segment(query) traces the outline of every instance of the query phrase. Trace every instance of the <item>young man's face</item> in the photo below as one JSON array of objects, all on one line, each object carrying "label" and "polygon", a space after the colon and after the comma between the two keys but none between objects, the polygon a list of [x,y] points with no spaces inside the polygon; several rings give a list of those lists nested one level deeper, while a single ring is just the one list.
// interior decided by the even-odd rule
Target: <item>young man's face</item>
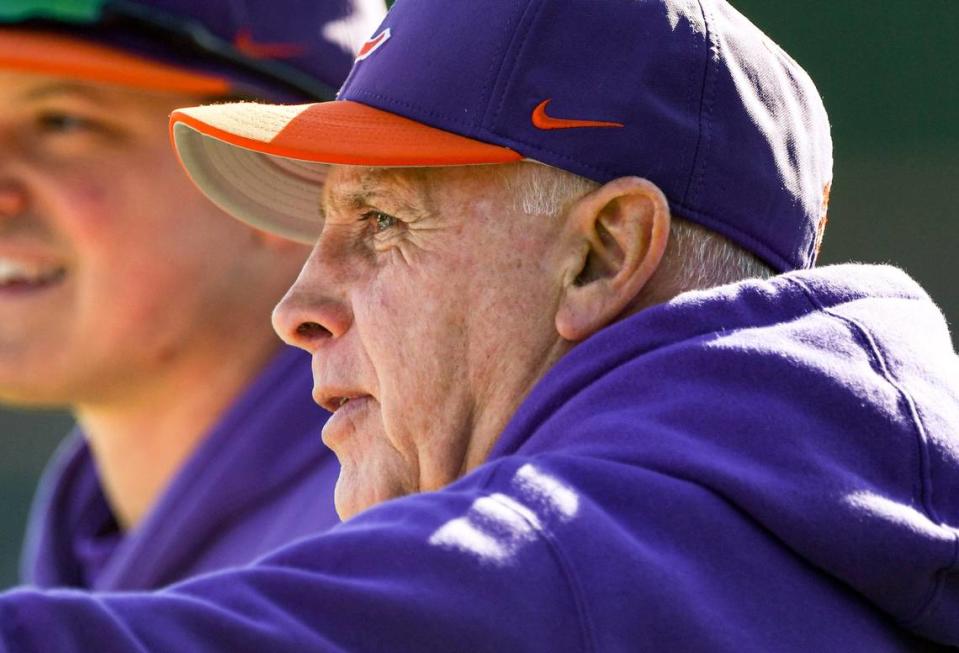
[{"label": "young man's face", "polygon": [[488,167],[411,171],[338,167],[331,170],[322,204],[325,222],[321,236],[299,279],[274,312],[274,325],[284,339],[313,353],[314,398],[335,413],[324,429],[324,442],[334,450],[343,466],[336,490],[337,511],[345,518],[380,501],[407,493],[441,488],[484,460],[494,440],[535,380],[566,350],[553,325],[563,283],[556,276],[564,254],[556,245],[559,221],[518,211],[496,175]]},{"label": "young man's face", "polygon": [[243,279],[237,269],[252,232],[224,215],[200,195],[180,169],[168,141],[167,116],[174,107],[198,103],[202,98],[174,93],[156,93],[0,70],[0,401],[41,405],[105,403],[144,387],[166,366],[175,365],[202,346],[211,350],[231,321],[231,310],[240,303]]}]

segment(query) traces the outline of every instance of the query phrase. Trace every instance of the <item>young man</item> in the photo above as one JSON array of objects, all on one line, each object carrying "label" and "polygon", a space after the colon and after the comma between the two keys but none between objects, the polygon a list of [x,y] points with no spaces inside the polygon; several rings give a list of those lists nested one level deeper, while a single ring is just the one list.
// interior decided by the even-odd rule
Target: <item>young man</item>
[{"label": "young man", "polygon": [[[897,269],[853,265],[813,270],[832,172],[827,115],[806,73],[723,0],[487,0],[483,3],[399,2],[362,54],[336,102],[294,108],[234,105],[177,111],[173,129],[182,160],[202,189],[241,218],[316,243],[302,273],[273,315],[280,335],[313,354],[314,399],[335,412],[323,434],[342,462],[336,504],[346,523],[239,569],[191,581],[153,594],[113,595],[20,591],[0,596],[0,649],[80,651],[101,645],[116,651],[813,651],[910,652],[959,645],[959,365],[941,315],[923,291]],[[320,164],[332,164],[323,187],[303,177]]]},{"label": "young man", "polygon": [[331,502],[338,465],[318,438],[327,414],[309,401],[309,360],[277,341],[268,321],[269,310],[295,277],[308,249],[228,221],[183,177],[169,144],[167,116],[178,105],[240,97],[287,101],[329,99],[345,77],[357,45],[383,16],[382,2],[211,1],[157,0],[91,2],[3,2],[0,14],[0,400],[22,406],[69,406],[78,425],[50,466],[37,496],[23,564],[24,581],[46,587],[65,586],[108,590],[153,588],[196,574],[243,563],[303,534],[324,530],[338,521]]}]

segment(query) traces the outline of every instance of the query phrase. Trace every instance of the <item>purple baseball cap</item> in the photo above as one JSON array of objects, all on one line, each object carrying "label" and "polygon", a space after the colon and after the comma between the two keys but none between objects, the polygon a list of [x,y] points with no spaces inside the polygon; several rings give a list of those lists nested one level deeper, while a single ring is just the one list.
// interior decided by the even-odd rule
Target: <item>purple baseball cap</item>
[{"label": "purple baseball cap", "polygon": [[171,116],[171,133],[188,174],[209,197],[235,216],[258,227],[308,243],[321,228],[316,207],[324,163],[381,166],[444,166],[533,160],[601,182],[632,174],[650,179],[664,191],[675,214],[727,236],[780,271],[813,266],[824,224],[833,161],[828,119],[817,89],[802,68],[724,0],[486,0],[479,2],[400,0],[361,51],[336,101],[291,107],[239,103],[179,110]]},{"label": "purple baseball cap", "polygon": [[385,14],[385,0],[69,0],[1,0],[0,5],[0,68],[56,75],[141,88],[260,97],[278,102],[330,100],[348,73],[356,50]]}]

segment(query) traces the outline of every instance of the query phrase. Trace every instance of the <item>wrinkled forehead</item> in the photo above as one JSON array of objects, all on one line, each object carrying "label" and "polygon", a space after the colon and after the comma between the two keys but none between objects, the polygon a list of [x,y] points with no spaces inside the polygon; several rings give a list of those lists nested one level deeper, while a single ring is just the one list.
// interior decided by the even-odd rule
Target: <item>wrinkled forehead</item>
[{"label": "wrinkled forehead", "polygon": [[330,165],[321,201],[322,211],[349,209],[385,203],[396,208],[419,212],[436,210],[441,205],[477,198],[489,197],[491,190],[490,186],[509,173],[509,165],[448,166],[442,167],[374,167],[339,165]]},{"label": "wrinkled forehead", "polygon": [[325,202],[335,205],[350,205],[365,197],[375,198],[393,194],[422,195],[427,193],[430,170],[425,168],[386,168],[344,165],[330,165],[323,194]]}]

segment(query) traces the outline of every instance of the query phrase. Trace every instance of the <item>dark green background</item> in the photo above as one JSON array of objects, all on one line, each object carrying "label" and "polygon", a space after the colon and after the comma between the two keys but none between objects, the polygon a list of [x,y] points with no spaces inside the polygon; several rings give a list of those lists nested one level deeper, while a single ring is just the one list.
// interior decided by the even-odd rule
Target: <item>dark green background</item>
[{"label": "dark green background", "polygon": [[[903,267],[919,279],[944,309],[952,324],[959,322],[959,295],[953,287],[955,277],[953,253],[959,232],[954,210],[959,200],[959,84],[956,80],[959,68],[959,7],[955,0],[913,0],[909,2],[870,3],[863,0],[740,0],[734,3],[804,65],[818,84],[831,115],[836,153],[830,219],[821,259],[824,264],[852,260],[892,263]],[[12,583],[26,506],[42,462],[70,422],[64,415],[0,413],[0,585]]]}]

